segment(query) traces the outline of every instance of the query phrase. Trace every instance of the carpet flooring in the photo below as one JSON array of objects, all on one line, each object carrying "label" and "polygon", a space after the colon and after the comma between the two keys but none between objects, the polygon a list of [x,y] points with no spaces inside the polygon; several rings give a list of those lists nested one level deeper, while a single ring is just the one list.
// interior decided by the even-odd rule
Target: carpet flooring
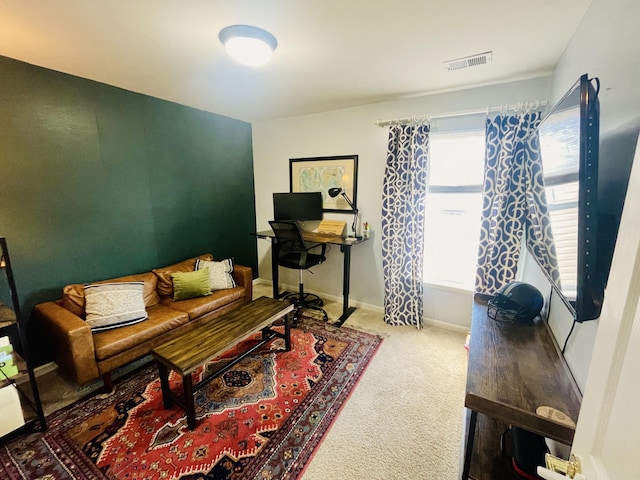
[{"label": "carpet flooring", "polygon": [[[292,333],[293,350],[284,353],[282,340],[277,340],[212,382],[196,395],[196,415],[199,423],[193,431],[187,430],[184,412],[177,407],[164,410],[156,367],[145,364],[119,381],[111,394],[91,396],[55,412],[48,417],[49,429],[43,433],[35,433],[18,438],[0,449],[0,479],[80,480],[95,479],[167,480],[224,479],[299,479],[316,449],[378,349],[382,340],[380,336],[348,328],[338,328],[306,317]],[[180,382],[172,376],[171,387],[179,390]],[[208,365],[196,375],[205,375]]]}]

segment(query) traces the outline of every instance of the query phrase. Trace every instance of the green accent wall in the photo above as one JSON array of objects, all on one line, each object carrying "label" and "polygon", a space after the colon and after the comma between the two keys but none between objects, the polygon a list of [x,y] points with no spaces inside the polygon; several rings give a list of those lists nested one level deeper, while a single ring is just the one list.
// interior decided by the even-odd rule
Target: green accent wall
[{"label": "green accent wall", "polygon": [[[207,252],[219,259],[233,256],[238,264],[251,266],[257,276],[257,250],[255,236],[255,206],[251,124],[6,58],[0,56],[0,235],[7,238],[23,313],[27,318],[36,303],[61,298],[61,290],[67,283],[82,283],[146,271]],[[30,326],[28,335],[35,348],[39,342],[37,326]]]}]

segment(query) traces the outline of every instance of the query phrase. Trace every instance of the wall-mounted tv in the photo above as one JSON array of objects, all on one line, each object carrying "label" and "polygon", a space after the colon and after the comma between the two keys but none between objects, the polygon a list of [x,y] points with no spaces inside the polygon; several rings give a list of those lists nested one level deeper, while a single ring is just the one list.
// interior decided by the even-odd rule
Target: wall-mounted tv
[{"label": "wall-mounted tv", "polygon": [[578,81],[550,111],[538,128],[545,191],[560,278],[554,282],[556,289],[563,295],[565,302],[573,311],[575,321],[580,322],[599,318],[610,262],[599,262],[598,185],[599,136],[599,79],[589,79],[585,73]]}]

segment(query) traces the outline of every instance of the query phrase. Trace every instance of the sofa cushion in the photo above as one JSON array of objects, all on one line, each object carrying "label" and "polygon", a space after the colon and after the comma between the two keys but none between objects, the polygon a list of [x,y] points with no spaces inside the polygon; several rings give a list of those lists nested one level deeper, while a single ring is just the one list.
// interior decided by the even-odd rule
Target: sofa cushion
[{"label": "sofa cushion", "polygon": [[214,291],[209,296],[194,298],[175,302],[172,298],[161,299],[162,304],[173,309],[179,310],[187,313],[190,319],[194,319],[199,317],[233,302],[244,298],[245,290],[243,287],[234,287],[236,288]]},{"label": "sofa cushion", "polygon": [[101,331],[125,326],[140,322],[147,318],[143,296],[144,282],[118,282],[114,283],[91,284],[85,285],[85,299],[86,321],[93,332]]},{"label": "sofa cushion", "polygon": [[187,272],[176,272],[171,274],[173,283],[174,293],[173,299],[177,301],[209,295],[211,294],[211,289],[209,279],[209,271],[205,267],[205,269]]},{"label": "sofa cushion", "polygon": [[[144,282],[143,296],[145,307],[149,307],[153,305],[158,304],[160,300],[156,291],[158,280],[157,276],[151,272],[136,274],[112,279],[93,282],[94,284],[128,282]],[[85,318],[85,294],[84,290],[85,284],[70,284],[63,288],[62,306],[81,318]]]},{"label": "sofa cushion", "polygon": [[153,269],[152,271],[157,277],[157,291],[161,298],[169,297],[173,297],[174,290],[173,289],[173,282],[171,277],[171,273],[195,271],[195,263],[196,259],[208,260],[212,260],[213,256],[210,254],[204,254],[197,257],[191,258],[169,266]]},{"label": "sofa cushion", "polygon": [[184,312],[169,308],[161,304],[157,304],[147,308],[148,318],[142,322],[132,325],[120,328],[96,333],[93,335],[95,347],[95,354],[98,361],[114,356],[155,338],[175,328],[188,323],[189,319],[188,315]]},{"label": "sofa cushion", "polygon": [[233,260],[229,258],[221,261],[209,261],[197,259],[195,265],[195,270],[201,270],[207,268],[209,272],[209,281],[211,290],[216,290],[232,288],[237,286],[232,276],[233,268]]}]

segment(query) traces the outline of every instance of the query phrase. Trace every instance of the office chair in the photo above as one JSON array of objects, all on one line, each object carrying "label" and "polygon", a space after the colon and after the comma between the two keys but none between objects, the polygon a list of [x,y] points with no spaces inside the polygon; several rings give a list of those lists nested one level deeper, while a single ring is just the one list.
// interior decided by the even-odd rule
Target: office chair
[{"label": "office chair", "polygon": [[[316,244],[305,243],[298,225],[295,221],[269,221],[276,238],[276,242],[272,247],[277,249],[277,265],[287,268],[299,270],[299,292],[286,295],[283,299],[289,301],[295,305],[295,310],[293,324],[297,323],[301,310],[310,309],[322,312],[324,320],[328,320],[328,315],[322,307],[323,301],[317,295],[304,293],[303,276],[303,270],[307,270],[313,266],[323,263],[325,259],[326,244],[322,243]],[[321,247],[320,253],[313,253],[309,251]]]}]

